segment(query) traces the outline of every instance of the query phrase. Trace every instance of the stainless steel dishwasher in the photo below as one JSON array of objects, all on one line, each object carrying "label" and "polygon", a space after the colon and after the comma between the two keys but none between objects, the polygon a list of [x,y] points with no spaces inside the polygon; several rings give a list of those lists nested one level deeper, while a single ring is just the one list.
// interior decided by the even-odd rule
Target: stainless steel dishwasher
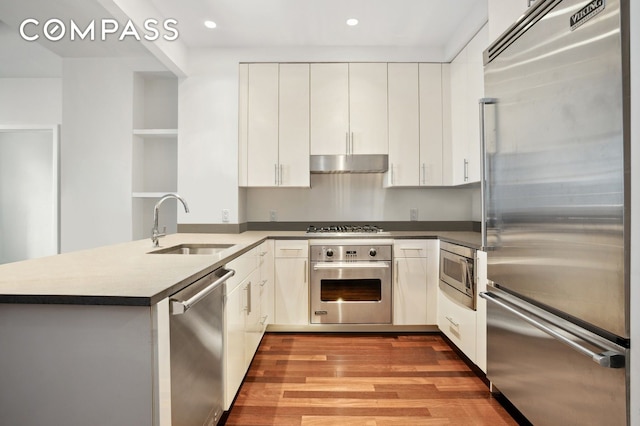
[{"label": "stainless steel dishwasher", "polygon": [[223,411],[223,304],[224,282],[235,274],[235,271],[219,268],[170,297],[170,310],[171,402],[172,424],[184,426],[208,426],[217,424]]}]

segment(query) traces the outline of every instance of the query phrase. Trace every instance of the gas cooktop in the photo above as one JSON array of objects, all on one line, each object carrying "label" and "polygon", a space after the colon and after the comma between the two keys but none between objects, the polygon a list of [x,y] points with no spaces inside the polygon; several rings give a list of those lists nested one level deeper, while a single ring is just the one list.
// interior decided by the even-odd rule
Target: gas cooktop
[{"label": "gas cooktop", "polygon": [[318,227],[311,225],[307,227],[306,232],[310,234],[375,234],[382,233],[384,230],[374,225],[337,225]]}]

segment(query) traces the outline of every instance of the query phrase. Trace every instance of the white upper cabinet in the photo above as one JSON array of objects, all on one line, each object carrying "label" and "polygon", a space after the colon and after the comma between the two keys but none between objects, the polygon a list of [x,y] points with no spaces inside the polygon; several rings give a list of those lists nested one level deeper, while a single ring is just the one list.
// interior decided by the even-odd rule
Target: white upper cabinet
[{"label": "white upper cabinet", "polygon": [[240,70],[239,163],[239,181],[241,186],[260,187],[293,186],[304,187],[310,186],[309,165],[309,64],[248,64],[245,72],[242,64]]},{"label": "white upper cabinet", "polygon": [[443,105],[442,64],[419,64],[419,71],[420,129],[420,186],[443,186]]},{"label": "white upper cabinet", "polygon": [[311,155],[388,154],[387,109],[387,63],[381,63],[324,63],[322,64],[311,64],[311,97],[310,101],[311,109]]},{"label": "white upper cabinet", "polygon": [[420,179],[420,114],[419,67],[418,63],[389,63],[388,68],[388,107],[389,157],[389,170],[386,177],[386,186],[418,186]]},{"label": "white upper cabinet", "polygon": [[389,161],[389,170],[386,177],[386,187],[409,186],[440,186],[444,183],[442,177],[443,145],[443,109],[442,64],[412,64],[390,63],[388,67]]},{"label": "white upper cabinet", "polygon": [[279,186],[310,187],[309,148],[310,133],[309,126],[310,119],[309,108],[309,89],[310,75],[309,64],[280,64],[279,75],[279,167]]},{"label": "white upper cabinet", "polygon": [[459,185],[480,181],[480,146],[478,101],[484,94],[484,76],[482,55],[488,44],[488,30],[486,24],[458,55],[450,65],[450,137],[448,149],[450,150],[450,162],[443,162],[446,168],[445,174],[448,178],[444,184]]},{"label": "white upper cabinet", "polygon": [[278,64],[250,64],[248,72],[248,129],[247,133],[248,143],[248,186],[277,186],[279,169],[278,154],[278,97],[279,87]]},{"label": "white upper cabinet", "polygon": [[311,136],[311,155],[346,154],[348,149],[349,127],[349,65],[345,63],[334,63],[330,64],[310,64],[311,75],[310,88],[310,110],[311,120],[310,124]]},{"label": "white upper cabinet", "polygon": [[349,83],[351,150],[349,154],[388,154],[387,101],[387,63],[350,63],[349,68]]}]

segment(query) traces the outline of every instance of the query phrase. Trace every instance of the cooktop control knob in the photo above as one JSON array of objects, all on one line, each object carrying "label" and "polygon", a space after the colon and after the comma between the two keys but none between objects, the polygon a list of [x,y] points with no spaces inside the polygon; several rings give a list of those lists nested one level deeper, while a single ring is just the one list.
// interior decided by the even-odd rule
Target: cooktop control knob
[{"label": "cooktop control knob", "polygon": [[326,249],[326,252],[325,253],[327,257],[333,257],[334,254],[333,249]]},{"label": "cooktop control knob", "polygon": [[375,257],[377,254],[377,250],[375,248],[371,248],[369,251],[369,255],[372,257]]}]

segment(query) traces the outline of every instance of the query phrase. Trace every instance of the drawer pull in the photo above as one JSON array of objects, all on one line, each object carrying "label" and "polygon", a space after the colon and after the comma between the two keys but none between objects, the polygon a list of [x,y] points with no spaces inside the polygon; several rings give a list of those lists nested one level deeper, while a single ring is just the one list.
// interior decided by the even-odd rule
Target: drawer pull
[{"label": "drawer pull", "polygon": [[458,323],[455,321],[450,317],[449,316],[445,316],[445,317],[454,327],[459,328],[459,323]]}]

